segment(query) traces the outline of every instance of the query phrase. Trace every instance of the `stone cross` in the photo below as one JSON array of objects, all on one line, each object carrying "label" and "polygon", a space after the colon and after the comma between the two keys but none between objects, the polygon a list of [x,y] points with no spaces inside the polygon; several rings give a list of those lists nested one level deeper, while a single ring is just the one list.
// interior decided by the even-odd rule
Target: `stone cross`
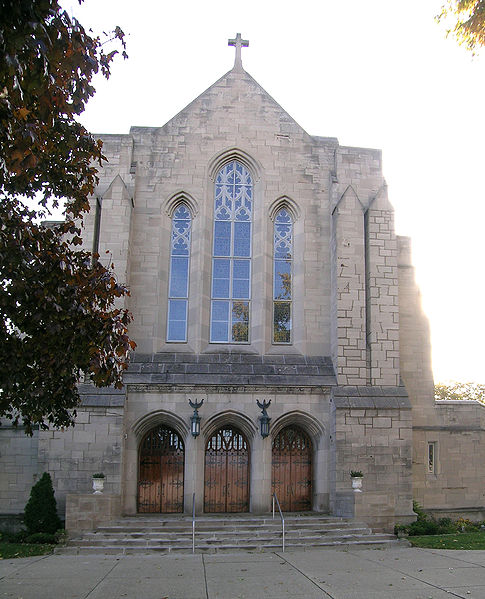
[{"label": "stone cross", "polygon": [[243,69],[242,68],[241,51],[241,47],[249,47],[249,41],[241,39],[241,34],[237,32],[236,39],[228,39],[228,46],[235,46],[236,50],[235,60],[234,67]]}]

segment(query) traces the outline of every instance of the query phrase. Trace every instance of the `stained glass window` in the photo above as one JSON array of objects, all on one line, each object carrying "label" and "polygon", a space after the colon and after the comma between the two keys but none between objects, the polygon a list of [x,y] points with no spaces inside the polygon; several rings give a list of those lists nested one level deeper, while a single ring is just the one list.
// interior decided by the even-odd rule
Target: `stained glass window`
[{"label": "stained glass window", "polygon": [[169,290],[167,327],[167,340],[171,342],[187,342],[187,324],[188,302],[190,248],[191,236],[191,213],[185,204],[180,204],[175,211],[172,220],[170,263]]},{"label": "stained glass window", "polygon": [[273,290],[273,343],[291,343],[292,316],[292,256],[293,234],[293,224],[291,216],[287,210],[283,208],[277,214],[274,223]]},{"label": "stained glass window", "polygon": [[217,174],[215,186],[213,256],[212,273],[210,342],[229,343],[248,342],[251,287],[250,283],[251,273],[251,249],[253,194],[253,187],[250,172],[239,162],[234,160],[225,165]]}]

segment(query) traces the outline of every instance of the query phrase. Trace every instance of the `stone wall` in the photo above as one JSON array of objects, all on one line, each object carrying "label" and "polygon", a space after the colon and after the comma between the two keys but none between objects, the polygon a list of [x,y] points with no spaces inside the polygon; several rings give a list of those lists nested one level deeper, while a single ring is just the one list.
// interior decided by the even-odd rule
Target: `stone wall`
[{"label": "stone wall", "polygon": [[102,525],[110,522],[121,516],[121,504],[120,495],[100,494],[91,494],[68,494],[66,498],[66,516],[65,527],[67,531],[71,536],[81,532],[93,530]]},{"label": "stone wall", "polygon": [[39,471],[49,472],[53,481],[59,513],[64,514],[67,493],[89,493],[92,488],[92,474],[102,471],[105,475],[105,488],[107,493],[121,493],[121,479],[123,408],[117,407],[98,407],[90,406],[78,409],[75,427],[63,430],[41,431],[39,435],[38,451]]},{"label": "stone wall", "polygon": [[[342,509],[342,515],[347,515],[354,509],[355,517],[366,522],[376,530],[392,531],[395,523],[413,520],[415,516],[412,511],[412,428],[410,404],[405,389],[401,387],[341,387],[333,390],[332,405],[335,426],[334,435],[334,449],[336,460],[335,474],[336,478],[335,495],[332,499],[332,507],[335,514]],[[355,506],[347,506],[348,501],[356,499],[350,493],[351,487],[350,470],[359,470],[363,472],[363,491]]]},{"label": "stone wall", "polygon": [[37,458],[39,435],[35,430],[32,437],[26,435],[22,427],[16,428],[12,427],[6,422],[2,422],[0,429],[0,514],[18,514],[22,512],[29,498],[31,489],[42,472],[39,467]]},{"label": "stone wall", "polygon": [[[473,515],[473,510],[477,511],[475,519],[480,519],[480,514],[485,511],[485,490],[483,483],[485,476],[485,466],[483,456],[483,448],[485,444],[485,406],[475,401],[438,401],[434,409],[434,418],[424,425],[415,425],[413,429],[414,441],[413,467],[414,471],[414,498],[427,510],[438,515],[455,512],[455,518],[466,514]],[[428,466],[428,443],[435,444],[435,464],[432,472]]]}]

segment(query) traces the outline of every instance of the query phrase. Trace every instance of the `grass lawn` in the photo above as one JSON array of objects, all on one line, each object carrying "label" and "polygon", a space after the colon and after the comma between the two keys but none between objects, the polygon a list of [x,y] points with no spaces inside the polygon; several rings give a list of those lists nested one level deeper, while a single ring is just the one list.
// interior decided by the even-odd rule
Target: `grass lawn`
[{"label": "grass lawn", "polygon": [[485,550],[485,531],[478,532],[461,533],[438,535],[414,536],[409,536],[408,540],[413,546],[425,548],[462,550]]},{"label": "grass lawn", "polygon": [[27,544],[5,543],[0,542],[0,559],[7,559],[24,557],[37,556],[51,553],[55,545],[47,544]]}]

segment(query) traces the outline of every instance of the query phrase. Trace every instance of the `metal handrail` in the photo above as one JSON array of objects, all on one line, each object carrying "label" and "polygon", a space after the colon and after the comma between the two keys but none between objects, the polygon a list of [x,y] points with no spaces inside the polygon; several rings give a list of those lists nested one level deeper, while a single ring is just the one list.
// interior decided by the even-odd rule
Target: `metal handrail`
[{"label": "metal handrail", "polygon": [[285,521],[280,505],[279,501],[275,492],[273,494],[272,506],[273,520],[275,516],[275,501],[278,508],[282,524],[282,552],[285,552]]},{"label": "metal handrail", "polygon": [[195,551],[195,518],[196,520],[195,511],[195,491],[193,494],[193,498],[192,519],[192,552],[194,555]]}]

